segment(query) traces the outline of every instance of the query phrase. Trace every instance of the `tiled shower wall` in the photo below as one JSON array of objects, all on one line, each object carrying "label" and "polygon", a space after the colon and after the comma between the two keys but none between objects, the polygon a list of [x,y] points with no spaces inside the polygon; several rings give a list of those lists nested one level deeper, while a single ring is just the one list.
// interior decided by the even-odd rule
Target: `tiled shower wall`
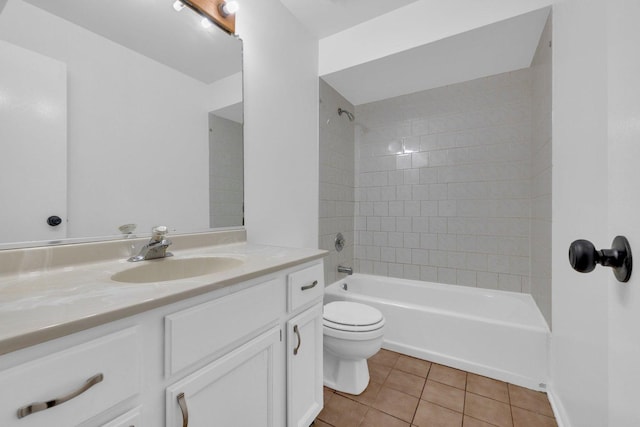
[{"label": "tiled shower wall", "polygon": [[244,225],[244,197],[243,190],[244,186],[243,151],[243,126],[239,123],[209,113],[209,160],[210,224],[212,228]]},{"label": "tiled shower wall", "polygon": [[531,293],[547,322],[551,326],[551,221],[552,216],[551,207],[552,144],[551,123],[552,101],[551,97],[552,89],[552,80],[551,17],[549,17],[543,32],[532,63],[532,146],[531,159],[532,164],[531,207],[531,238],[530,242],[531,264]]},{"label": "tiled shower wall", "polygon": [[[329,85],[320,79],[319,138],[320,144],[320,159],[319,244],[320,248],[330,251],[329,256],[324,259],[325,273],[325,280],[327,284],[332,283],[345,275],[337,273],[337,265],[353,267],[354,247],[354,170],[355,166],[354,151],[354,124],[348,120],[346,115],[338,116],[338,108],[342,108],[354,113],[354,107]],[[338,232],[342,233],[346,241],[346,245],[342,251],[338,253],[334,246],[335,237]]]},{"label": "tiled shower wall", "polygon": [[532,81],[530,68],[357,106],[356,149],[356,267],[359,272],[529,293],[530,234]]}]

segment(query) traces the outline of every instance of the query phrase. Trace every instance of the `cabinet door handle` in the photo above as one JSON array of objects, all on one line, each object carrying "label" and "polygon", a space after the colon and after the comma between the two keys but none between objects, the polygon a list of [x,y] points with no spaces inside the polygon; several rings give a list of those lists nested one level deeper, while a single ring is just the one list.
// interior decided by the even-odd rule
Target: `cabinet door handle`
[{"label": "cabinet door handle", "polygon": [[298,325],[294,325],[293,330],[297,337],[298,343],[296,347],[294,348],[293,353],[295,355],[297,355],[300,347],[301,345],[301,336],[299,330]]},{"label": "cabinet door handle", "polygon": [[301,288],[302,291],[306,291],[306,290],[314,288],[318,283],[317,279],[316,281],[313,281],[313,283],[309,285],[303,286]]},{"label": "cabinet door handle", "polygon": [[98,374],[93,376],[86,381],[85,384],[78,389],[66,395],[43,402],[35,402],[17,409],[17,418],[22,418],[34,413],[42,411],[62,404],[76,397],[85,392],[95,385],[103,381],[103,373]]},{"label": "cabinet door handle", "polygon": [[177,395],[177,401],[182,413],[183,421],[183,427],[188,427],[188,410],[186,400],[184,393],[181,393]]}]

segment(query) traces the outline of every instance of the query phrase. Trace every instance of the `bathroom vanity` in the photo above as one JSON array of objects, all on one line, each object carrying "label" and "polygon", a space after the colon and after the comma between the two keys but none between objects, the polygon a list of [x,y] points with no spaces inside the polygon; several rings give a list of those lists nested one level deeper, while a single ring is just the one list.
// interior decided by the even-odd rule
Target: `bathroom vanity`
[{"label": "bathroom vanity", "polygon": [[[188,426],[307,427],[322,408],[322,299],[324,287],[322,258],[325,251],[269,247],[245,243],[243,230],[174,237],[173,258],[128,264],[125,257],[112,257],[126,252],[126,242],[119,241],[0,252],[0,384],[3,397],[0,406],[0,424],[4,427],[61,426]],[[231,259],[237,262],[196,273],[183,262],[200,264],[217,259]],[[173,273],[184,277],[168,281],[154,275],[169,263],[184,270]],[[149,269],[147,276],[129,273],[140,266]]]}]

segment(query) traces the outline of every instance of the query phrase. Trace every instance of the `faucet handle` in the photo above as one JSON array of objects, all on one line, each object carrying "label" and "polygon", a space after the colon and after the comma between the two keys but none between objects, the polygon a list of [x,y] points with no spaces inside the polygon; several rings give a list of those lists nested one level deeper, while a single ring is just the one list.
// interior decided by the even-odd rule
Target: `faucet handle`
[{"label": "faucet handle", "polygon": [[152,228],[152,239],[155,240],[159,241],[163,239],[168,233],[168,227],[166,226],[156,226]]}]

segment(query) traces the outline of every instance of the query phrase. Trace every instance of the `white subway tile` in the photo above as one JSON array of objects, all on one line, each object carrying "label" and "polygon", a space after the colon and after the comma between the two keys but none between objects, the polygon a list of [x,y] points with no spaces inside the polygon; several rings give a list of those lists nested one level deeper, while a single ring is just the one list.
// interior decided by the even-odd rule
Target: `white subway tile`
[{"label": "white subway tile", "polygon": [[393,231],[391,232],[396,231],[396,218],[394,217],[382,217],[381,220],[381,231],[387,231],[385,232]]},{"label": "white subway tile", "polygon": [[399,264],[389,263],[388,266],[388,275],[391,277],[403,278],[404,270],[404,266],[403,264]]},{"label": "white subway tile", "polygon": [[396,156],[396,169],[399,170],[406,169],[410,169],[411,167],[411,154],[400,154]]},{"label": "white subway tile", "polygon": [[407,264],[411,263],[411,249],[409,248],[396,248],[396,262],[398,263]]},{"label": "white subway tile", "polygon": [[404,201],[404,215],[407,216],[413,217],[417,217],[421,215],[421,204],[420,200],[412,200],[408,201]]},{"label": "white subway tile", "polygon": [[404,271],[403,276],[405,279],[414,280],[419,280],[420,278],[420,267],[416,265],[406,264],[404,264]]},{"label": "white subway tile", "polygon": [[380,231],[380,218],[378,217],[367,217],[367,231]]},{"label": "white subway tile", "polygon": [[457,273],[455,269],[439,267],[437,269],[437,279],[439,283],[450,284],[457,284]]},{"label": "white subway tile", "polygon": [[382,247],[381,250],[381,261],[388,262],[392,262],[392,263],[396,262],[396,248],[388,247]]},{"label": "white subway tile", "polygon": [[424,281],[433,282],[437,282],[438,278],[437,273],[437,268],[432,266],[426,266],[422,265],[424,266],[420,266],[420,280]]},{"label": "white subway tile", "polygon": [[421,233],[420,236],[420,247],[423,249],[438,249],[438,235],[433,233]]},{"label": "white subway tile", "polygon": [[408,232],[409,233],[404,233],[404,247],[407,248],[420,248],[420,236],[418,233],[414,233]]},{"label": "white subway tile", "polygon": [[380,247],[383,246],[387,246],[388,244],[388,233],[386,232],[374,232],[373,235],[373,245]]},{"label": "white subway tile", "polygon": [[420,169],[409,169],[403,171],[404,175],[404,184],[419,184],[420,182]]},{"label": "white subway tile", "polygon": [[477,287],[488,289],[498,289],[498,274],[490,272],[477,272]]},{"label": "white subway tile", "polygon": [[413,199],[412,198],[412,186],[410,185],[400,185],[396,186],[396,199],[399,200],[404,200],[404,201]]},{"label": "white subway tile", "polygon": [[456,275],[457,284],[464,286],[477,287],[477,279],[475,271],[461,270],[457,270]]},{"label": "white subway tile", "polygon": [[389,232],[388,235],[388,242],[389,246],[396,248],[403,248],[404,246],[404,233],[400,232]]}]

